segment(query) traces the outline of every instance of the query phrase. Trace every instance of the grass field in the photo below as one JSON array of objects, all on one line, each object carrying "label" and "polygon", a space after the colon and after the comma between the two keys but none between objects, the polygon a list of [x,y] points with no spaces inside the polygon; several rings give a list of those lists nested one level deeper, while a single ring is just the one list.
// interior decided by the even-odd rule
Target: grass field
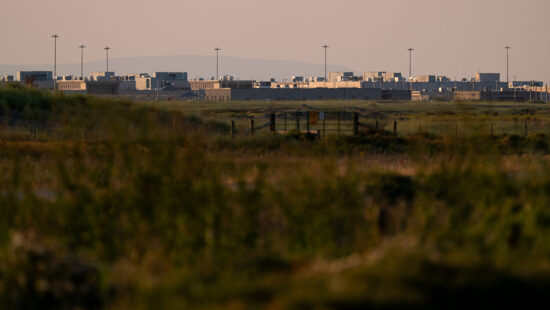
[{"label": "grass field", "polygon": [[[550,282],[550,138],[544,130],[549,119],[546,105],[493,103],[421,103],[325,102],[275,103],[268,102],[224,103],[173,102],[145,103],[44,93],[19,87],[0,88],[1,125],[0,134],[0,298],[2,309],[415,309],[518,308],[550,305],[547,289]],[[304,133],[273,134],[262,130],[253,136],[244,134],[247,117],[260,117],[270,112],[313,108],[361,112],[363,122],[399,120],[401,130],[397,136],[390,130],[366,128],[357,136],[342,135],[316,140]],[[541,130],[527,133],[488,133],[476,127],[490,123],[509,131],[508,123],[519,123],[519,131],[526,120],[541,123]],[[449,134],[443,125],[417,130],[417,124],[456,122],[469,134]],[[243,133],[231,139],[228,121],[242,118]]]},{"label": "grass field", "polygon": [[[377,120],[381,129],[393,130],[393,122],[398,121],[398,133],[405,135],[421,132],[443,135],[461,135],[471,136],[479,133],[501,135],[499,134],[520,135],[525,134],[525,123],[527,123],[527,133],[550,133],[550,111],[545,104],[535,103],[477,102],[462,102],[458,103],[450,102],[390,102],[358,101],[348,101],[307,101],[285,102],[246,101],[238,102],[209,102],[187,101],[145,102],[138,104],[147,107],[151,107],[165,111],[175,111],[191,115],[213,119],[228,123],[232,120],[236,122],[241,132],[246,132],[249,126],[248,119],[254,118],[263,123],[268,121],[266,114],[275,113],[301,111],[320,111],[331,112],[335,111],[356,112],[360,113],[360,122],[373,126]],[[352,131],[348,121],[348,134]],[[335,125],[333,121],[330,126],[334,130]],[[282,130],[282,121],[279,126]]]}]

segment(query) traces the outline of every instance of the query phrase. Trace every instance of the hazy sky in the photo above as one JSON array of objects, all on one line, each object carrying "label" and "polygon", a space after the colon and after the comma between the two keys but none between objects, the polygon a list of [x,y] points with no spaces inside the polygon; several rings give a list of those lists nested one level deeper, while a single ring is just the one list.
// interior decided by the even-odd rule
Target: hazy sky
[{"label": "hazy sky", "polygon": [[358,72],[380,70],[402,72],[408,76],[408,47],[415,48],[413,74],[443,74],[452,78],[471,77],[476,71],[497,72],[505,73],[505,44],[513,46],[510,55],[511,78],[550,80],[550,0],[544,0],[312,0],[209,0],[0,0],[1,41],[0,64],[45,64],[53,62],[53,42],[49,35],[59,32],[58,63],[76,63],[80,61],[79,44],[87,44],[86,60],[103,59],[105,45],[112,47],[111,57],[128,57],[191,54],[198,55],[213,55],[213,47],[221,46],[223,55],[254,58],[283,59],[323,63],[322,44],[329,43],[329,63],[344,65]]}]

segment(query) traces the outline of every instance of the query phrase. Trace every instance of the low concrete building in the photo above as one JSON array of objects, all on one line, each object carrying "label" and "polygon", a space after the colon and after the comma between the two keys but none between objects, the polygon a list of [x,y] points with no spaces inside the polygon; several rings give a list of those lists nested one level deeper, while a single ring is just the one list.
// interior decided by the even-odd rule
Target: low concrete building
[{"label": "low concrete building", "polygon": [[401,73],[391,72],[390,73],[383,71],[379,72],[365,72],[362,77],[363,81],[374,82],[401,82],[405,81],[405,78],[403,78]]},{"label": "low concrete building", "polygon": [[220,82],[220,87],[222,88],[243,89],[248,89],[255,88],[256,81],[252,80],[244,80],[222,79]]},{"label": "low concrete building", "polygon": [[413,82],[433,83],[437,82],[436,76],[434,75],[420,75],[422,76],[418,76],[414,78],[413,77]]},{"label": "low concrete building", "polygon": [[189,82],[191,91],[192,90],[215,89],[220,89],[221,87],[220,81],[216,80],[190,80]]},{"label": "low concrete building", "polygon": [[116,80],[102,80],[98,81],[85,81],[86,85],[87,93],[93,95],[101,95],[99,96],[108,95],[118,95],[119,93],[120,81]]},{"label": "low concrete building", "polygon": [[311,83],[320,83],[322,82],[271,82],[270,85],[271,85],[270,88],[274,88],[278,89],[281,88],[285,89],[292,88],[308,88],[310,84]]},{"label": "low concrete building", "polygon": [[86,87],[86,81],[80,80],[59,80],[61,81],[56,81],[57,89],[57,90],[65,92],[74,93],[86,93],[87,88]]},{"label": "low concrete building", "polygon": [[329,72],[328,75],[328,82],[334,82],[349,81],[353,80],[354,76],[353,72]]},{"label": "low concrete building", "polygon": [[452,98],[456,101],[507,101],[526,102],[532,100],[541,100],[538,97],[527,91],[508,90],[504,91],[455,91]]},{"label": "low concrete building", "polygon": [[307,88],[362,88],[362,82],[360,81],[335,81],[333,82],[310,82],[307,86]]},{"label": "low concrete building", "polygon": [[31,79],[34,81],[42,81],[53,80],[53,75],[52,71],[18,71],[17,74],[17,81],[24,82],[25,82]]},{"label": "low concrete building", "polygon": [[155,72],[153,76],[157,78],[161,81],[169,81],[180,80],[187,81],[188,77],[188,73],[186,72]]},{"label": "low concrete building", "polygon": [[89,75],[89,79],[93,81],[111,80],[115,78],[115,73],[113,72],[93,72]]},{"label": "low concrete building", "polygon": [[369,89],[353,88],[299,88],[277,89],[268,89],[257,88],[253,89],[203,89],[200,93],[201,100],[216,101],[241,100],[241,101],[252,100],[294,101],[305,100],[378,100],[382,99],[382,90],[373,88]]},{"label": "low concrete building", "polygon": [[17,79],[20,83],[29,85],[30,86],[42,89],[53,89],[55,84],[54,85],[53,75],[52,71],[17,71]]},{"label": "low concrete building", "polygon": [[382,100],[403,101],[411,101],[412,97],[411,92],[410,90],[382,90],[381,97]]},{"label": "low concrete building", "polygon": [[500,73],[476,73],[475,82],[482,83],[496,83],[500,82]]},{"label": "low concrete building", "polygon": [[413,91],[411,100],[414,101],[422,101],[426,102],[437,101],[452,101],[453,99],[453,92],[449,91],[442,91],[444,92],[436,91]]}]

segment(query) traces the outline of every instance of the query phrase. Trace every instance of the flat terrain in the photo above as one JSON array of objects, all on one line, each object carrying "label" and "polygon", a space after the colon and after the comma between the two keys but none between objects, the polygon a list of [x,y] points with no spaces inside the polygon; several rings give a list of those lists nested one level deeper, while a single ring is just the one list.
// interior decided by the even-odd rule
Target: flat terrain
[{"label": "flat terrain", "polygon": [[[17,87],[0,88],[2,112],[0,137],[0,302],[4,309],[447,309],[528,308],[533,304],[549,308],[550,260],[550,138],[546,133],[547,105],[495,103],[426,103],[320,102],[279,103],[263,102],[210,103],[180,102],[145,103],[77,96],[70,97]],[[300,130],[273,134],[262,128],[254,136],[246,133],[247,122],[252,115],[261,126],[265,113],[312,110],[358,112],[364,125],[357,137],[347,134],[327,136],[321,140]],[[238,135],[230,137],[230,121],[240,121]],[[503,133],[476,130],[491,123]],[[541,130],[522,132],[526,120],[530,130],[539,121]],[[386,129],[396,120],[399,133]],[[519,124],[518,133],[510,132],[510,124]]]},{"label": "flat terrain", "polygon": [[353,112],[360,112],[360,122],[373,126],[377,120],[380,128],[393,131],[393,122],[397,121],[398,130],[399,134],[412,134],[420,132],[425,132],[441,135],[465,135],[470,136],[478,134],[512,134],[521,135],[525,134],[525,125],[527,125],[527,133],[541,133],[550,134],[550,109],[548,105],[536,103],[480,102],[383,102],[361,101],[313,101],[279,102],[251,101],[218,102],[171,101],[167,102],[143,102],[137,104],[166,111],[176,111],[229,123],[233,119],[242,131],[247,131],[249,118],[254,118],[260,123],[268,122],[268,114],[286,112],[290,114],[296,111]]}]

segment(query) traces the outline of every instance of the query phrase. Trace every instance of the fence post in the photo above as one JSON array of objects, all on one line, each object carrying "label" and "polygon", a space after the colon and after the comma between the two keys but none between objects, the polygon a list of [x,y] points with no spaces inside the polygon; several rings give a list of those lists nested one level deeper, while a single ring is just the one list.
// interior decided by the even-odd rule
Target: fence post
[{"label": "fence post", "polygon": [[393,129],[394,135],[398,136],[397,135],[397,121],[394,120],[393,125]]},{"label": "fence post", "polygon": [[455,137],[458,138],[458,122],[459,121],[455,122]]},{"label": "fence post", "polygon": [[235,121],[231,121],[231,137],[234,138],[235,136]]},{"label": "fence post", "polygon": [[296,122],[296,128],[299,132],[300,130],[300,123],[299,112],[295,112]]},{"label": "fence post", "polygon": [[356,136],[359,134],[359,130],[358,125],[359,127],[359,114],[357,112],[353,112],[353,135]]},{"label": "fence post", "polygon": [[307,133],[310,133],[310,115],[309,111],[306,111],[307,114],[306,119],[306,129]]},{"label": "fence post", "polygon": [[250,120],[250,134],[253,135],[254,135],[255,128],[254,127],[254,120],[252,117]]},{"label": "fence post", "polygon": [[275,113],[271,113],[270,116],[270,130],[271,132],[275,132],[276,130],[276,115]]},{"label": "fence post", "polygon": [[340,135],[340,128],[341,116],[341,112],[338,112],[337,121],[337,133],[339,137]]}]

